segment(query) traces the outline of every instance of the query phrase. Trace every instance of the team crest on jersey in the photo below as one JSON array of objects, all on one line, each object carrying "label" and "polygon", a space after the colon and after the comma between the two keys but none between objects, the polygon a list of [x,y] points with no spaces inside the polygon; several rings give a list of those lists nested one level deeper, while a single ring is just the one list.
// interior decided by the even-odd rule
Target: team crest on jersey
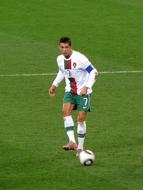
[{"label": "team crest on jersey", "polygon": [[74,62],[73,65],[74,68],[78,65]]}]

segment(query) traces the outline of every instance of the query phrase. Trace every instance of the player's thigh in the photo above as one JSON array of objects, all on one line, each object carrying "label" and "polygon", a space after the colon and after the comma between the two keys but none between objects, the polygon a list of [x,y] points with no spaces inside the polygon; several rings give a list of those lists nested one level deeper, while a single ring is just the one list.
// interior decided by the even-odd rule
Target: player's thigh
[{"label": "player's thigh", "polygon": [[64,116],[68,116],[71,115],[72,111],[73,110],[75,105],[72,103],[64,103],[63,106],[63,114]]},{"label": "player's thigh", "polygon": [[64,116],[72,115],[71,114],[71,113],[75,105],[75,101],[73,96],[70,92],[66,92],[64,96],[63,103],[63,112]]},{"label": "player's thigh", "polygon": [[78,112],[77,120],[78,122],[82,122],[86,120],[87,114],[87,112],[81,111]]}]

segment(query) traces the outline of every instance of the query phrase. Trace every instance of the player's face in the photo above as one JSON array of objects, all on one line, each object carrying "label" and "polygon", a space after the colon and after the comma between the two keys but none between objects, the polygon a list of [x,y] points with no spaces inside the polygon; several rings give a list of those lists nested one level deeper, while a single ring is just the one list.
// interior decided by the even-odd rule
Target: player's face
[{"label": "player's face", "polygon": [[72,50],[71,46],[67,43],[61,43],[60,42],[59,47],[61,54],[62,54],[66,57],[70,57],[71,53],[72,55]]}]

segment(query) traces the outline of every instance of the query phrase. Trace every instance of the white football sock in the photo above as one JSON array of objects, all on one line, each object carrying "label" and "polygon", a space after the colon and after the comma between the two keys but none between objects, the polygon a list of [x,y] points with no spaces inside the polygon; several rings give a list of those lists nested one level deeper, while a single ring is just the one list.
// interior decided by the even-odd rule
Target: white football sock
[{"label": "white football sock", "polygon": [[64,117],[64,124],[68,138],[69,138],[69,141],[71,141],[75,143],[76,141],[75,142],[74,129],[74,123],[71,115],[69,116]]},{"label": "white football sock", "polygon": [[77,130],[78,138],[78,149],[82,149],[82,151],[84,147],[84,143],[86,131],[86,122],[85,121],[83,122],[78,122]]}]

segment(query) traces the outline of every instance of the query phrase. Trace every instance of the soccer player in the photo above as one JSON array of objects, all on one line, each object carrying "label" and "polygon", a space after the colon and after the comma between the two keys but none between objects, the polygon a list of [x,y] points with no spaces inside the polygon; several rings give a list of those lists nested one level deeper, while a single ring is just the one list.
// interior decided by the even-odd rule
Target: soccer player
[{"label": "soccer player", "polygon": [[[61,53],[62,54],[57,57],[57,63],[59,70],[59,71],[49,90],[49,95],[51,96],[55,96],[55,93],[56,89],[64,78],[66,84],[65,89],[65,93],[63,101],[64,126],[69,140],[68,144],[67,144],[62,147],[66,150],[76,150],[77,154],[78,157],[80,153],[84,148],[84,143],[86,132],[86,118],[87,114],[90,110],[90,99],[92,91],[92,87],[96,80],[97,69],[96,71],[96,69],[87,58],[86,56],[72,49],[70,37],[62,37],[59,41],[59,49]],[[74,132],[74,122],[72,117],[72,113],[73,109],[78,111],[77,116],[77,127],[78,145],[76,142]]]}]

